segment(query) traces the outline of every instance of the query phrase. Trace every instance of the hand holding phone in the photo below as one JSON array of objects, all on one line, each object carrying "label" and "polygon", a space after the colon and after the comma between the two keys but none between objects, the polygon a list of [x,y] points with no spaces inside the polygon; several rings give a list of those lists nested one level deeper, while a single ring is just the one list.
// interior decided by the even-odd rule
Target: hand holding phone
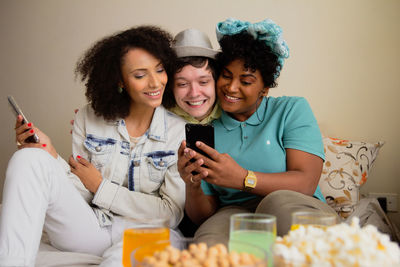
[{"label": "hand holding phone", "polygon": [[[22,122],[22,124],[28,123],[29,122],[16,102],[12,96],[8,96],[8,101],[10,105],[16,116],[21,115],[23,119]],[[30,136],[24,140],[24,142],[29,143],[39,143],[39,138],[36,133],[35,135]]]}]

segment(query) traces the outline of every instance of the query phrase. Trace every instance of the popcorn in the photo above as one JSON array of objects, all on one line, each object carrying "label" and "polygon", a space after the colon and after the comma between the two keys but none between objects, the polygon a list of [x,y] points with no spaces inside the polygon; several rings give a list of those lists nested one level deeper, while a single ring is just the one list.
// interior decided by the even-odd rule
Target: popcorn
[{"label": "popcorn", "polygon": [[302,266],[335,267],[342,267],[383,266],[400,266],[400,247],[395,243],[390,241],[389,236],[379,232],[375,226],[370,225],[360,228],[358,218],[353,218],[351,225],[343,223],[324,228],[312,226],[300,226],[298,229],[290,231],[285,237],[277,237],[274,247],[275,262],[275,266]]}]

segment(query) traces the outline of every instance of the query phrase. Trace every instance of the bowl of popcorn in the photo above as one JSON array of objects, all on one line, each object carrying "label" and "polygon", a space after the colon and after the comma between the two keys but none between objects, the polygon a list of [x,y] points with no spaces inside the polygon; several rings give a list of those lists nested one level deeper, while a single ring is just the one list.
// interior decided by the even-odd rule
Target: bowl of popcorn
[{"label": "bowl of popcorn", "polygon": [[211,267],[267,267],[267,255],[266,251],[259,247],[254,245],[242,242],[240,245],[241,251],[229,251],[225,245],[221,244],[217,244],[212,246],[208,246],[204,243],[196,243],[191,239],[182,239],[178,242],[160,241],[144,245],[138,248],[132,252],[131,262],[133,267],[193,267],[200,267],[204,266]]},{"label": "bowl of popcorn", "polygon": [[398,244],[391,241],[388,235],[379,232],[375,226],[369,225],[361,228],[359,225],[359,218],[354,218],[350,224],[343,223],[323,228],[311,226],[301,226],[297,229],[291,231],[283,237],[277,237],[273,250],[275,267],[307,267],[311,266],[328,267],[375,267],[386,266],[384,267],[400,266],[400,250]]}]

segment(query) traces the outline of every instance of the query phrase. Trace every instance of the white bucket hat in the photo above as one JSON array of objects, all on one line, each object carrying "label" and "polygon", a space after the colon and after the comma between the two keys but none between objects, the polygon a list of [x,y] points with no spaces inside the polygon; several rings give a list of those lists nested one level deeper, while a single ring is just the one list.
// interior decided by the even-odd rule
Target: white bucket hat
[{"label": "white bucket hat", "polygon": [[177,34],[174,39],[172,47],[176,52],[178,57],[183,57],[196,56],[207,57],[215,60],[215,56],[217,53],[217,51],[213,50],[210,40],[206,34],[196,29],[191,28],[182,31]]}]

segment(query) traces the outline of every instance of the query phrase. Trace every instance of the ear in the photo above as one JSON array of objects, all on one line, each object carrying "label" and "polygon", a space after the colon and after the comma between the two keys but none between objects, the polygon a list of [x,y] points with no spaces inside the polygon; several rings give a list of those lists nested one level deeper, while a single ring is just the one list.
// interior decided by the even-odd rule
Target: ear
[{"label": "ear", "polygon": [[263,88],[263,90],[261,91],[261,95],[263,96],[267,96],[270,88],[268,87],[267,87]]}]

